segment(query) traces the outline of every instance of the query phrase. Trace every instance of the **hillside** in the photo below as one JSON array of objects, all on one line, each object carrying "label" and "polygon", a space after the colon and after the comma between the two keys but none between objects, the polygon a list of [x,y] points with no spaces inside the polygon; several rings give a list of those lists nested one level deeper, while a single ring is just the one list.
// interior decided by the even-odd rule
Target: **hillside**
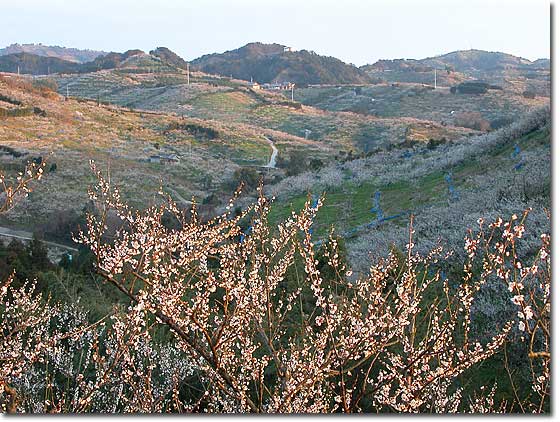
[{"label": "hillside", "polygon": [[85,63],[78,63],[60,59],[55,57],[47,57],[29,53],[19,53],[0,56],[0,72],[18,73],[19,66],[19,74],[46,75],[58,73],[62,74],[85,73],[89,73],[107,69],[126,68],[130,69],[134,67],[148,68],[152,71],[162,71],[162,69],[171,69],[175,71],[175,65],[171,64],[171,60],[167,60],[168,56],[164,60],[157,56],[147,54],[140,50],[129,50],[123,53],[111,52]]},{"label": "hillside", "polygon": [[187,69],[187,62],[178,55],[169,49],[165,47],[158,47],[154,50],[150,51],[150,55],[157,57],[164,62],[168,64],[176,67],[182,69]]},{"label": "hillside", "polygon": [[80,66],[78,71],[81,73],[93,72],[104,69],[113,69],[119,66],[123,62],[129,58],[138,55],[143,55],[145,54],[142,50],[135,49],[129,50],[123,53],[111,52],[103,56],[98,57],[94,60],[90,62],[85,63]]},{"label": "hillside", "polygon": [[[188,77],[178,57],[168,49],[159,48],[147,54],[139,50],[108,54],[86,64],[71,64],[80,68],[73,73],[36,77],[4,76],[0,85],[0,108],[5,116],[0,145],[5,148],[4,163],[14,171],[20,168],[24,157],[45,157],[56,164],[56,170],[44,186],[46,190],[30,197],[25,214],[16,214],[4,225],[15,228],[32,226],[44,231],[56,214],[77,216],[86,204],[83,194],[89,181],[87,163],[89,159],[110,164],[112,176],[122,181],[123,194],[136,206],[151,200],[146,194],[157,190],[160,180],[171,196],[185,205],[193,195],[202,200],[210,213],[235,187],[241,174],[248,174],[256,180],[264,174],[266,184],[283,202],[274,215],[282,215],[305,200],[308,192],[317,195],[326,190],[333,202],[327,203],[317,222],[317,234],[324,234],[336,218],[342,231],[351,231],[367,223],[371,216],[366,206],[376,189],[383,193],[384,212],[391,216],[418,207],[434,207],[433,213],[442,212],[441,194],[446,187],[442,164],[433,164],[445,156],[446,162],[464,155],[464,149],[481,143],[476,136],[493,129],[504,127],[549,102],[545,96],[528,98],[511,90],[494,90],[482,95],[452,94],[448,88],[409,83],[386,83],[363,85],[295,87],[295,102],[283,91],[254,90],[247,81],[195,71]],[[464,159],[479,163],[474,167],[448,167],[456,173],[467,171],[469,177],[487,179],[493,165],[507,164],[507,153],[500,160],[475,158],[475,152]],[[291,53],[278,45],[250,47],[254,60]],[[271,142],[277,151],[277,168],[262,170],[271,157]],[[62,96],[44,90],[49,86],[57,88]],[[402,220],[396,217],[392,229],[401,227]],[[101,70],[83,71],[86,67],[107,67]],[[360,245],[361,233],[349,246]],[[476,150],[488,155],[490,146]]]},{"label": "hillside", "polygon": [[369,75],[376,82],[395,82],[420,83],[434,85],[434,69],[437,69],[437,82],[439,86],[454,86],[468,80],[479,79],[519,94],[529,90],[541,96],[550,96],[550,59],[541,59],[532,61],[506,53],[477,50],[466,50],[464,51],[457,51],[434,57],[416,60],[410,59],[380,60],[376,63],[363,66],[359,68]]},{"label": "hillside", "polygon": [[[144,66],[159,62],[148,55],[138,54],[130,57],[117,69],[57,78],[60,89],[69,83],[74,95],[86,96],[86,89],[92,90],[92,98],[102,85],[110,102],[161,111],[132,110],[85,100],[70,99],[33,87],[41,79],[6,75],[0,78],[1,109],[18,110],[7,114],[0,132],[3,168],[12,172],[18,171],[26,160],[43,156],[54,168],[24,206],[0,222],[7,227],[40,229],[49,240],[60,220],[77,218],[87,203],[86,188],[92,179],[86,164],[91,159],[110,167],[112,176],[121,186],[124,198],[137,206],[148,203],[162,180],[165,190],[183,205],[193,196],[217,206],[216,196],[223,197],[232,190],[236,169],[264,166],[272,151],[265,138],[273,139],[284,162],[294,156],[305,157],[301,163],[309,172],[291,177],[283,168],[264,174],[267,191],[280,198],[272,217],[278,218],[304,202],[309,191],[315,195],[327,192],[327,202],[319,214],[315,234],[322,237],[335,222],[338,230],[346,233],[358,269],[365,254],[373,245],[387,247],[383,240],[397,238],[407,219],[401,216],[373,231],[364,227],[373,217],[370,211],[373,194],[380,190],[384,216],[390,217],[411,209],[420,212],[419,222],[433,231],[428,215],[438,215],[454,227],[468,221],[450,222],[459,205],[449,206],[445,174],[452,172],[463,209],[481,213],[479,198],[483,188],[499,169],[500,189],[512,182],[529,197],[545,190],[541,185],[548,180],[529,182],[533,171],[541,171],[549,156],[549,133],[544,131],[523,141],[518,138],[542,126],[542,122],[515,132],[515,138],[509,137],[505,149],[500,145],[503,131],[475,137],[478,132],[409,117],[382,118],[349,112],[325,111],[306,106],[288,106],[279,93],[253,93],[240,81],[224,80],[224,85],[204,81],[207,75],[194,73],[191,85],[185,85],[185,76],[178,73],[144,73]],[[524,164],[520,171],[512,170],[518,160],[511,157],[516,142],[521,147]],[[177,157],[177,162],[165,164],[151,157]],[[187,101],[179,115],[176,100],[181,97]],[[318,168],[307,167],[306,158],[319,162]],[[509,200],[506,205],[523,206]]]},{"label": "hillside", "polygon": [[367,83],[369,80],[366,74],[359,69],[343,62],[333,57],[321,56],[313,52],[304,50],[298,51],[289,51],[284,45],[276,44],[251,43],[238,49],[219,54],[213,54],[205,55],[192,61],[193,68],[207,73],[233,77],[239,79],[248,80],[252,79],[260,83],[283,82],[293,82],[298,85],[321,84]]},{"label": "hillside", "polygon": [[[230,122],[270,129],[313,141],[319,146],[326,146],[336,151],[367,153],[379,148],[390,148],[407,140],[456,139],[474,131],[455,127],[452,122],[444,126],[438,121],[422,119],[416,111],[406,115],[377,117],[354,113],[339,109],[323,110],[287,100],[280,92],[263,90],[254,91],[249,88],[247,82],[217,77],[197,72],[192,73],[188,85],[186,75],[171,67],[162,67],[157,70],[149,64],[163,65],[149,56],[138,55],[130,58],[117,69],[76,75],[60,75],[55,77],[60,93],[65,94],[67,89],[71,96],[94,99],[136,109],[175,113],[196,118],[220,122]],[[308,93],[321,88],[296,89],[295,95],[298,100]]]},{"label": "hillside", "polygon": [[[464,227],[477,227],[476,220],[482,216],[489,222],[501,215],[521,215],[526,208],[531,207],[530,224],[540,228],[549,224],[546,209],[550,208],[551,157],[550,109],[545,107],[522,117],[511,125],[489,134],[467,137],[455,142],[434,146],[419,143],[407,150],[383,151],[365,158],[328,166],[316,172],[310,172],[287,178],[272,186],[266,187],[269,194],[279,198],[273,212],[273,221],[279,220],[302,208],[309,195],[316,198],[325,194],[325,201],[313,226],[314,240],[319,242],[325,239],[333,226],[336,233],[346,239],[352,266],[356,270],[367,271],[370,261],[370,254],[390,250],[392,244],[406,244],[408,237],[407,225],[411,213],[415,216],[415,238],[421,251],[426,252],[441,242],[444,247],[460,251],[464,245]],[[531,247],[539,246],[539,238],[531,238]]]},{"label": "hillside", "polygon": [[[87,163],[92,159],[104,165],[110,165],[111,173],[119,182],[125,197],[138,207],[149,203],[162,182],[166,190],[183,206],[194,196],[201,202],[207,197],[221,195],[229,196],[239,181],[231,180],[236,170],[244,167],[258,169],[267,164],[272,152],[268,138],[273,140],[282,155],[296,151],[322,158],[333,155],[333,151],[320,144],[266,128],[225,121],[212,121],[186,117],[171,113],[139,111],[80,99],[66,99],[57,93],[35,86],[37,79],[0,73],[0,161],[5,172],[12,175],[21,170],[26,161],[40,157],[48,162],[49,176],[22,206],[5,216],[0,225],[29,230],[53,230],[49,222],[78,216],[87,203],[87,187],[93,178]],[[277,174],[272,168],[264,174],[266,181]]]},{"label": "hillside", "polygon": [[435,68],[442,70],[449,69],[458,72],[467,73],[474,72],[493,71],[498,69],[517,68],[543,68],[550,65],[549,59],[540,59],[533,62],[524,58],[505,53],[471,49],[469,50],[456,51],[438,56],[422,59],[406,59],[380,60],[376,63],[362,66],[359,68],[365,71],[403,70],[418,71],[432,70]]},{"label": "hillside", "polygon": [[55,57],[46,57],[24,52],[0,56],[0,72],[18,73],[18,69],[21,74],[44,75],[55,73],[70,73],[78,71],[80,68],[80,64],[78,63],[68,61]]},{"label": "hillside", "polygon": [[39,44],[19,44],[15,43],[4,48],[0,48],[0,56],[21,53],[28,53],[45,57],[52,57],[71,62],[84,63],[93,60],[99,56],[107,54],[106,52],[86,49],[71,48],[56,46],[50,46]]},{"label": "hillside", "polygon": [[549,98],[542,96],[527,98],[509,90],[491,90],[484,94],[478,95],[452,94],[449,88],[438,86],[437,90],[425,84],[401,82],[397,83],[381,83],[373,85],[356,87],[316,87],[296,89],[295,98],[303,104],[330,111],[347,111],[386,118],[410,117],[437,122],[441,124],[476,128],[475,122],[494,129],[517,119],[519,115],[549,103]]},{"label": "hillside", "polygon": [[424,59],[420,61],[421,64],[438,68],[443,69],[447,66],[452,68],[453,70],[466,73],[480,71],[491,71],[501,69],[525,67],[531,67],[532,61],[509,54],[500,52],[492,52],[470,49],[472,50],[457,51],[431,58]]}]

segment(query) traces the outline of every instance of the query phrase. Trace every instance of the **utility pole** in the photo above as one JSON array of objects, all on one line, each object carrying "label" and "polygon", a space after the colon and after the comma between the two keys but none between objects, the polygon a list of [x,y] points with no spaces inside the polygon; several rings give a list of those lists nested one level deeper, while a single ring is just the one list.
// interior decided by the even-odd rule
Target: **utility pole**
[{"label": "utility pole", "polygon": [[187,85],[190,85],[190,65],[187,61]]},{"label": "utility pole", "polygon": [[434,68],[434,89],[437,89],[437,68]]},{"label": "utility pole", "polygon": [[67,84],[66,89],[66,100],[68,100],[69,96],[69,84]]},{"label": "utility pole", "polygon": [[17,69],[17,74],[20,75],[20,67],[18,64]]},{"label": "utility pole", "polygon": [[294,99],[294,88],[295,84],[292,83],[291,86],[291,100],[293,103]]}]

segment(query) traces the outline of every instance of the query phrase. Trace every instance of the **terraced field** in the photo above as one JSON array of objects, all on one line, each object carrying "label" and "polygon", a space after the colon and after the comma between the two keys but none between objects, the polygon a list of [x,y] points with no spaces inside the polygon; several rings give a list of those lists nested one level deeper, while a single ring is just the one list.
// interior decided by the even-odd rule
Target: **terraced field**
[{"label": "terraced field", "polygon": [[[331,154],[328,150],[309,141],[277,132],[234,123],[209,121],[163,113],[133,111],[116,106],[98,105],[97,102],[65,98],[51,92],[44,96],[32,86],[31,80],[13,75],[0,76],[0,94],[21,102],[25,107],[37,107],[45,115],[37,114],[3,118],[0,127],[0,145],[13,151],[15,155],[8,153],[2,155],[2,169],[12,173],[21,170],[27,160],[40,157],[55,166],[25,204],[3,218],[8,227],[32,227],[42,224],[62,210],[80,212],[87,203],[87,187],[94,180],[88,164],[91,159],[111,173],[113,180],[118,180],[125,198],[135,206],[142,207],[151,201],[161,185],[171,186],[182,196],[189,198],[194,196],[201,200],[213,193],[224,193],[226,183],[240,166],[265,166],[270,159],[271,149],[265,136],[270,137],[281,151],[287,152],[298,149],[320,156]],[[168,163],[166,156],[175,157]],[[203,136],[207,132],[213,136]]]},{"label": "terraced field", "polygon": [[442,87],[437,89],[419,84],[399,83],[352,87],[316,87],[296,89],[295,99],[305,104],[329,111],[352,111],[382,117],[412,117],[452,125],[456,124],[455,115],[462,112],[476,112],[481,114],[483,118],[491,122],[503,119],[514,121],[520,114],[525,113],[534,108],[548,104],[550,100],[546,97],[538,97],[531,99],[507,91],[491,90],[486,94],[480,95],[458,94],[451,94],[448,87]]},{"label": "terraced field", "polygon": [[[511,151],[494,155],[496,143],[480,144],[459,162],[455,158],[469,148],[474,136],[481,135],[480,131],[457,126],[457,116],[463,113],[478,113],[490,123],[500,121],[500,127],[550,102],[546,97],[527,98],[504,91],[493,90],[484,95],[452,95],[447,88],[436,89],[416,84],[297,88],[293,103],[282,92],[252,91],[245,82],[196,73],[188,81],[184,71],[162,67],[153,59],[142,57],[113,70],[77,75],[56,76],[59,94],[69,93],[73,99],[48,101],[21,91],[18,95],[30,104],[45,108],[48,118],[35,116],[13,120],[0,135],[0,141],[11,147],[46,156],[60,164],[52,179],[43,189],[52,189],[53,203],[71,203],[77,210],[85,204],[85,186],[92,181],[86,165],[89,158],[93,158],[105,164],[122,186],[124,196],[136,206],[144,206],[161,185],[183,202],[193,196],[201,198],[224,194],[234,173],[241,166],[260,167],[269,161],[271,149],[266,138],[272,139],[282,160],[295,150],[307,157],[320,159],[326,167],[318,172],[285,178],[282,169],[266,176],[267,190],[280,198],[270,217],[275,221],[302,207],[308,195],[327,194],[327,202],[319,212],[313,235],[322,239],[334,224],[340,233],[346,236],[358,259],[371,247],[386,247],[386,238],[399,239],[397,231],[405,228],[408,213],[414,213],[439,215],[448,227],[465,227],[472,223],[460,219],[460,226],[450,220],[451,211],[466,200],[463,208],[475,210],[469,204],[482,189],[493,186],[496,175],[519,186],[519,177],[546,158],[548,144],[526,145],[531,162],[518,172],[496,168]],[[41,215],[54,214],[53,206],[40,199],[46,193],[39,190],[31,199],[26,218],[17,220],[24,225]],[[174,163],[150,162],[150,156],[172,154],[179,160]],[[67,185],[67,178],[74,179],[81,190]],[[372,201],[377,192],[382,215]],[[459,198],[450,198],[450,188],[460,192]],[[427,222],[424,231],[436,230],[433,222]],[[361,160],[349,159],[351,150]],[[24,143],[36,139],[31,148]],[[55,183],[66,186],[56,190]]]},{"label": "terraced field", "polygon": [[[367,253],[380,248],[387,250],[390,246],[389,239],[406,243],[408,216],[414,213],[418,225],[416,236],[423,241],[433,240],[423,245],[427,249],[432,248],[434,239],[441,237],[445,244],[460,249],[464,227],[475,227],[478,217],[494,218],[498,215],[521,214],[530,205],[537,224],[546,224],[546,208],[550,206],[550,125],[545,121],[530,127],[524,135],[514,138],[493,138],[470,145],[465,141],[440,146],[432,150],[425,147],[417,147],[407,154],[395,151],[325,169],[318,174],[283,180],[286,186],[304,186],[294,194],[283,186],[270,189],[280,198],[270,217],[273,223],[289,216],[291,212],[300,210],[307,199],[316,200],[321,194],[325,196],[324,206],[319,210],[312,234],[317,241],[324,239],[333,227],[336,233],[346,238],[356,268],[366,270]],[[383,214],[376,210],[375,193],[379,192],[379,205]],[[380,216],[388,219],[379,222]]]},{"label": "terraced field", "polygon": [[444,126],[436,122],[418,119],[415,113],[379,118],[351,113],[336,113],[345,107],[338,107],[328,110],[292,104],[280,93],[261,91],[251,91],[245,82],[225,79],[214,79],[208,75],[200,74],[192,78],[190,86],[186,82],[186,75],[181,73],[124,73],[122,68],[112,71],[102,71],[89,74],[56,77],[60,93],[65,94],[67,85],[71,96],[94,99],[122,106],[145,110],[160,111],[209,120],[237,122],[247,125],[276,130],[298,137],[319,141],[329,148],[337,150],[369,152],[377,148],[382,148],[406,141],[408,130],[420,127],[433,127],[424,140],[432,137],[454,139],[474,132],[450,125]]}]

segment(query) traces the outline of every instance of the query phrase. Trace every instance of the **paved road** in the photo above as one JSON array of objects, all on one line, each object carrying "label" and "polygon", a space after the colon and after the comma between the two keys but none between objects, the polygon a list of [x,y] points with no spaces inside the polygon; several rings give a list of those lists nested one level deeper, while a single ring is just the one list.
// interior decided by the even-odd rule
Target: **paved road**
[{"label": "paved road", "polygon": [[[15,230],[5,227],[0,227],[0,237],[6,237],[13,238],[30,241],[33,237],[33,234],[29,232],[19,230]],[[42,240],[43,243],[48,246],[55,247],[61,249],[78,252],[79,249],[72,247],[54,242],[46,241]]]},{"label": "paved road", "polygon": [[276,161],[278,153],[278,150],[271,139],[265,136],[265,138],[270,145],[272,149],[272,153],[269,162],[265,167],[270,168],[276,168]]}]

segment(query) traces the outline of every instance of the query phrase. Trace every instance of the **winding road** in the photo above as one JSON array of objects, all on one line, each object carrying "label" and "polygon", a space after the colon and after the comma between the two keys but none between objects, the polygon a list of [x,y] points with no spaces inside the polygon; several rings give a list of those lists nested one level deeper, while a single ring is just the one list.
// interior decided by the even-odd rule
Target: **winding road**
[{"label": "winding road", "polygon": [[[0,237],[6,237],[29,241],[33,239],[33,233],[28,232],[24,231],[11,229],[6,227],[0,227]],[[79,249],[72,247],[54,242],[46,241],[41,239],[41,242],[48,246],[49,246],[65,250],[73,251],[77,252]]]},{"label": "winding road", "polygon": [[268,168],[276,168],[276,161],[278,153],[278,150],[271,139],[265,136],[266,141],[269,143],[272,149],[272,153],[270,159],[268,163],[265,167]]}]

